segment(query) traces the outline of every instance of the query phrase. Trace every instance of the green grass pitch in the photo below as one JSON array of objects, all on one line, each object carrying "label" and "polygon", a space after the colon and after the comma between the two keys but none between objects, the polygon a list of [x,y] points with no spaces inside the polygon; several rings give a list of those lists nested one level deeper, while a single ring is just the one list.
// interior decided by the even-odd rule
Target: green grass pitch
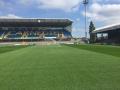
[{"label": "green grass pitch", "polygon": [[120,47],[106,46],[81,45],[72,46],[74,45],[67,46],[63,45],[59,46],[53,46],[31,46],[27,47],[23,46],[14,46],[0,47],[0,90],[120,90]]}]

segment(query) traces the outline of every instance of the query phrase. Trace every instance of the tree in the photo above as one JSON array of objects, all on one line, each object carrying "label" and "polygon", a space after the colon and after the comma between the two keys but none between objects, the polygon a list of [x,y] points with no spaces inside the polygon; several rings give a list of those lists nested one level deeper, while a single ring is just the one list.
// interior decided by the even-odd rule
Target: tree
[{"label": "tree", "polygon": [[90,43],[94,43],[96,41],[97,35],[93,33],[92,33],[95,29],[95,28],[94,24],[91,20],[89,28],[90,39]]}]

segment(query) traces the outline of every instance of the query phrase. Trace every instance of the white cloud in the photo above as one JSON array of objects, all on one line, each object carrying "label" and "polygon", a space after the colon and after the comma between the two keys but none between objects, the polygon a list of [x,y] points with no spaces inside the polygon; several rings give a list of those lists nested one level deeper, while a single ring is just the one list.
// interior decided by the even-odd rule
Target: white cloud
[{"label": "white cloud", "polygon": [[97,2],[102,3],[106,3],[111,4],[109,3],[116,4],[120,3],[120,0],[92,0],[93,3],[99,3]]},{"label": "white cloud", "polygon": [[75,18],[77,19],[74,21],[79,22],[82,20],[80,18]]},{"label": "white cloud", "polygon": [[4,18],[5,19],[10,18],[8,19],[12,19],[16,18],[14,19],[18,18],[22,18],[22,17],[14,15],[15,14],[9,14],[5,16],[0,16],[0,18]]},{"label": "white cloud", "polygon": [[36,6],[41,9],[58,9],[66,11],[75,11],[79,9],[80,2],[82,2],[82,0],[20,0],[20,3],[26,5],[31,5],[32,4]]},{"label": "white cloud", "polygon": [[79,4],[81,0],[50,0],[52,1],[48,0],[39,0],[40,2],[40,7],[39,5],[40,8],[53,9],[59,9],[67,11],[70,11],[74,9],[79,7]]},{"label": "white cloud", "polygon": [[[89,11],[87,13],[87,17],[92,20],[96,22],[102,22],[106,24],[109,24],[120,23],[120,4],[104,4],[94,3],[89,7]],[[83,13],[82,13],[83,15],[85,14]]]},{"label": "white cloud", "polygon": [[73,37],[77,37],[75,36],[80,37],[82,37],[80,36],[84,33],[83,32],[84,29],[75,28],[75,26],[72,30],[72,33]]},{"label": "white cloud", "polygon": [[19,4],[23,4],[21,5],[29,6],[36,3],[37,0],[20,0],[16,2]]}]

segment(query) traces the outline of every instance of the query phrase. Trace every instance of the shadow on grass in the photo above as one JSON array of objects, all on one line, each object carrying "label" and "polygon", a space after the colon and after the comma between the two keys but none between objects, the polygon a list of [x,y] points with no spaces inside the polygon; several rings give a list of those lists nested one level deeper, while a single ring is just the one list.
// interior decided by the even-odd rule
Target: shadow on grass
[{"label": "shadow on grass", "polygon": [[70,46],[71,47],[80,49],[85,50],[91,51],[99,53],[101,53],[114,56],[119,57],[120,57],[120,47],[118,46],[114,46],[100,45],[67,45],[65,46]]},{"label": "shadow on grass", "polygon": [[24,48],[29,47],[27,46],[2,46],[4,47],[0,47],[0,54],[13,51]]}]

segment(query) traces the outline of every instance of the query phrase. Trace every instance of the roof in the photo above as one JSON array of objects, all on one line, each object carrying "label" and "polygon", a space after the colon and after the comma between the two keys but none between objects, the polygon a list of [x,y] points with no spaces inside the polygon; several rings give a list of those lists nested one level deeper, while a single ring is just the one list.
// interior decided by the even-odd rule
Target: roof
[{"label": "roof", "polygon": [[55,27],[59,26],[57,27],[62,26],[67,26],[72,24],[72,21],[68,19],[46,19],[32,18],[21,18],[19,19],[0,19],[0,26],[22,26],[26,25],[27,26],[57,26]]},{"label": "roof", "polygon": [[116,24],[114,24],[102,27],[97,29],[92,32],[94,33],[98,33],[107,32],[112,30],[116,30],[120,29],[120,23]]}]

